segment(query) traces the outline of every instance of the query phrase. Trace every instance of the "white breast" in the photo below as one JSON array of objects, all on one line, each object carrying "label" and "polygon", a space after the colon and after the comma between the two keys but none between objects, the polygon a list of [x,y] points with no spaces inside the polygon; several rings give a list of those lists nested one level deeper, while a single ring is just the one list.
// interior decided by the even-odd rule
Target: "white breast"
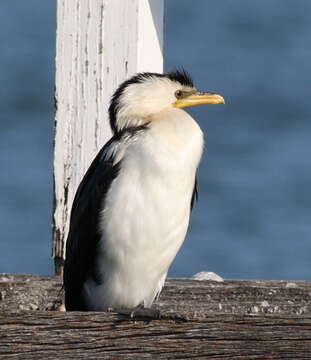
[{"label": "white breast", "polygon": [[119,174],[112,184],[106,197],[101,222],[102,241],[100,245],[100,252],[97,259],[97,263],[104,280],[102,285],[98,286],[89,281],[85,284],[85,289],[93,306],[100,311],[109,307],[118,308],[131,308],[143,303],[147,306],[151,305],[157,293],[161,290],[169,267],[184,240],[189,223],[190,203],[194,186],[196,170],[202,153],[203,141],[202,133],[196,122],[184,110],[174,109],[161,116],[153,119],[149,130],[142,132],[137,139],[129,143],[123,157]]}]

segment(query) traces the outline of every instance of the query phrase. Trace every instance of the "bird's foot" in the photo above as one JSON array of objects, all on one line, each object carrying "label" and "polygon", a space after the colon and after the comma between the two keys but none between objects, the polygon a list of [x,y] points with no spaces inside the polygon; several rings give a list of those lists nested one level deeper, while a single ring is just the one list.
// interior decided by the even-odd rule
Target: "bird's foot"
[{"label": "bird's foot", "polygon": [[162,311],[158,308],[146,308],[142,305],[132,309],[113,309],[109,310],[115,312],[119,315],[132,320],[144,320],[148,321],[155,320],[170,320],[178,322],[184,322],[188,320],[186,316],[173,310],[167,311]]},{"label": "bird's foot", "polygon": [[151,320],[157,320],[161,318],[161,313],[159,309],[149,308],[145,308],[142,306],[137,306],[136,308],[130,309],[113,309],[113,312],[114,311],[121,315],[126,316],[134,320],[136,319],[139,320],[144,320],[142,319]]}]

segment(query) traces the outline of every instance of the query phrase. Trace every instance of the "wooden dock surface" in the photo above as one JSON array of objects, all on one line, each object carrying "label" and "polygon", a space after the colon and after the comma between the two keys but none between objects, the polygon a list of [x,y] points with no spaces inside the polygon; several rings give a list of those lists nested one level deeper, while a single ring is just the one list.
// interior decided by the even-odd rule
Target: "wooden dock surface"
[{"label": "wooden dock surface", "polygon": [[227,280],[223,282],[205,281],[186,279],[169,279],[155,308],[160,311],[160,318],[141,317],[133,318],[115,313],[99,313],[65,312],[55,311],[59,305],[60,278],[30,275],[20,275],[0,274],[0,359],[185,359],[190,358],[213,359],[311,359],[311,283],[302,281],[269,281]]}]

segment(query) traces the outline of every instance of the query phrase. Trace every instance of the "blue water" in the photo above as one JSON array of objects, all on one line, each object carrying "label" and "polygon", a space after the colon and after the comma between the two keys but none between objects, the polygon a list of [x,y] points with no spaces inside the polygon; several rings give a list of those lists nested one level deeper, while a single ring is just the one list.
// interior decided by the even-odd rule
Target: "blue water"
[{"label": "blue water", "polygon": [[[189,276],[201,270],[214,271],[227,278],[310,279],[311,247],[311,191],[310,131],[311,127],[311,73],[310,69],[311,51],[311,4],[310,0],[288,1],[284,0],[236,1],[172,0],[166,2],[165,41],[165,69],[183,66],[192,74],[198,89],[216,91],[226,96],[226,105],[195,108],[191,111],[205,131],[205,152],[199,172],[199,201],[194,210],[190,230],[186,241],[170,271],[171,276]],[[54,80],[55,6],[54,1],[29,0],[25,2],[12,0],[0,3],[0,110],[0,272],[14,272],[51,274],[53,270],[51,257],[52,167],[53,109],[52,103]]]}]

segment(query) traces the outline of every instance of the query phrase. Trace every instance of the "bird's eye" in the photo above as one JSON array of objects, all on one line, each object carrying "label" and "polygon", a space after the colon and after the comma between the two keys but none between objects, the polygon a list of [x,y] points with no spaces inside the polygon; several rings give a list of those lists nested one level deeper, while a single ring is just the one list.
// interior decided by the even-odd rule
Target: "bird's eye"
[{"label": "bird's eye", "polygon": [[182,98],[183,96],[183,91],[181,90],[177,90],[175,93],[175,97],[178,99]]}]

